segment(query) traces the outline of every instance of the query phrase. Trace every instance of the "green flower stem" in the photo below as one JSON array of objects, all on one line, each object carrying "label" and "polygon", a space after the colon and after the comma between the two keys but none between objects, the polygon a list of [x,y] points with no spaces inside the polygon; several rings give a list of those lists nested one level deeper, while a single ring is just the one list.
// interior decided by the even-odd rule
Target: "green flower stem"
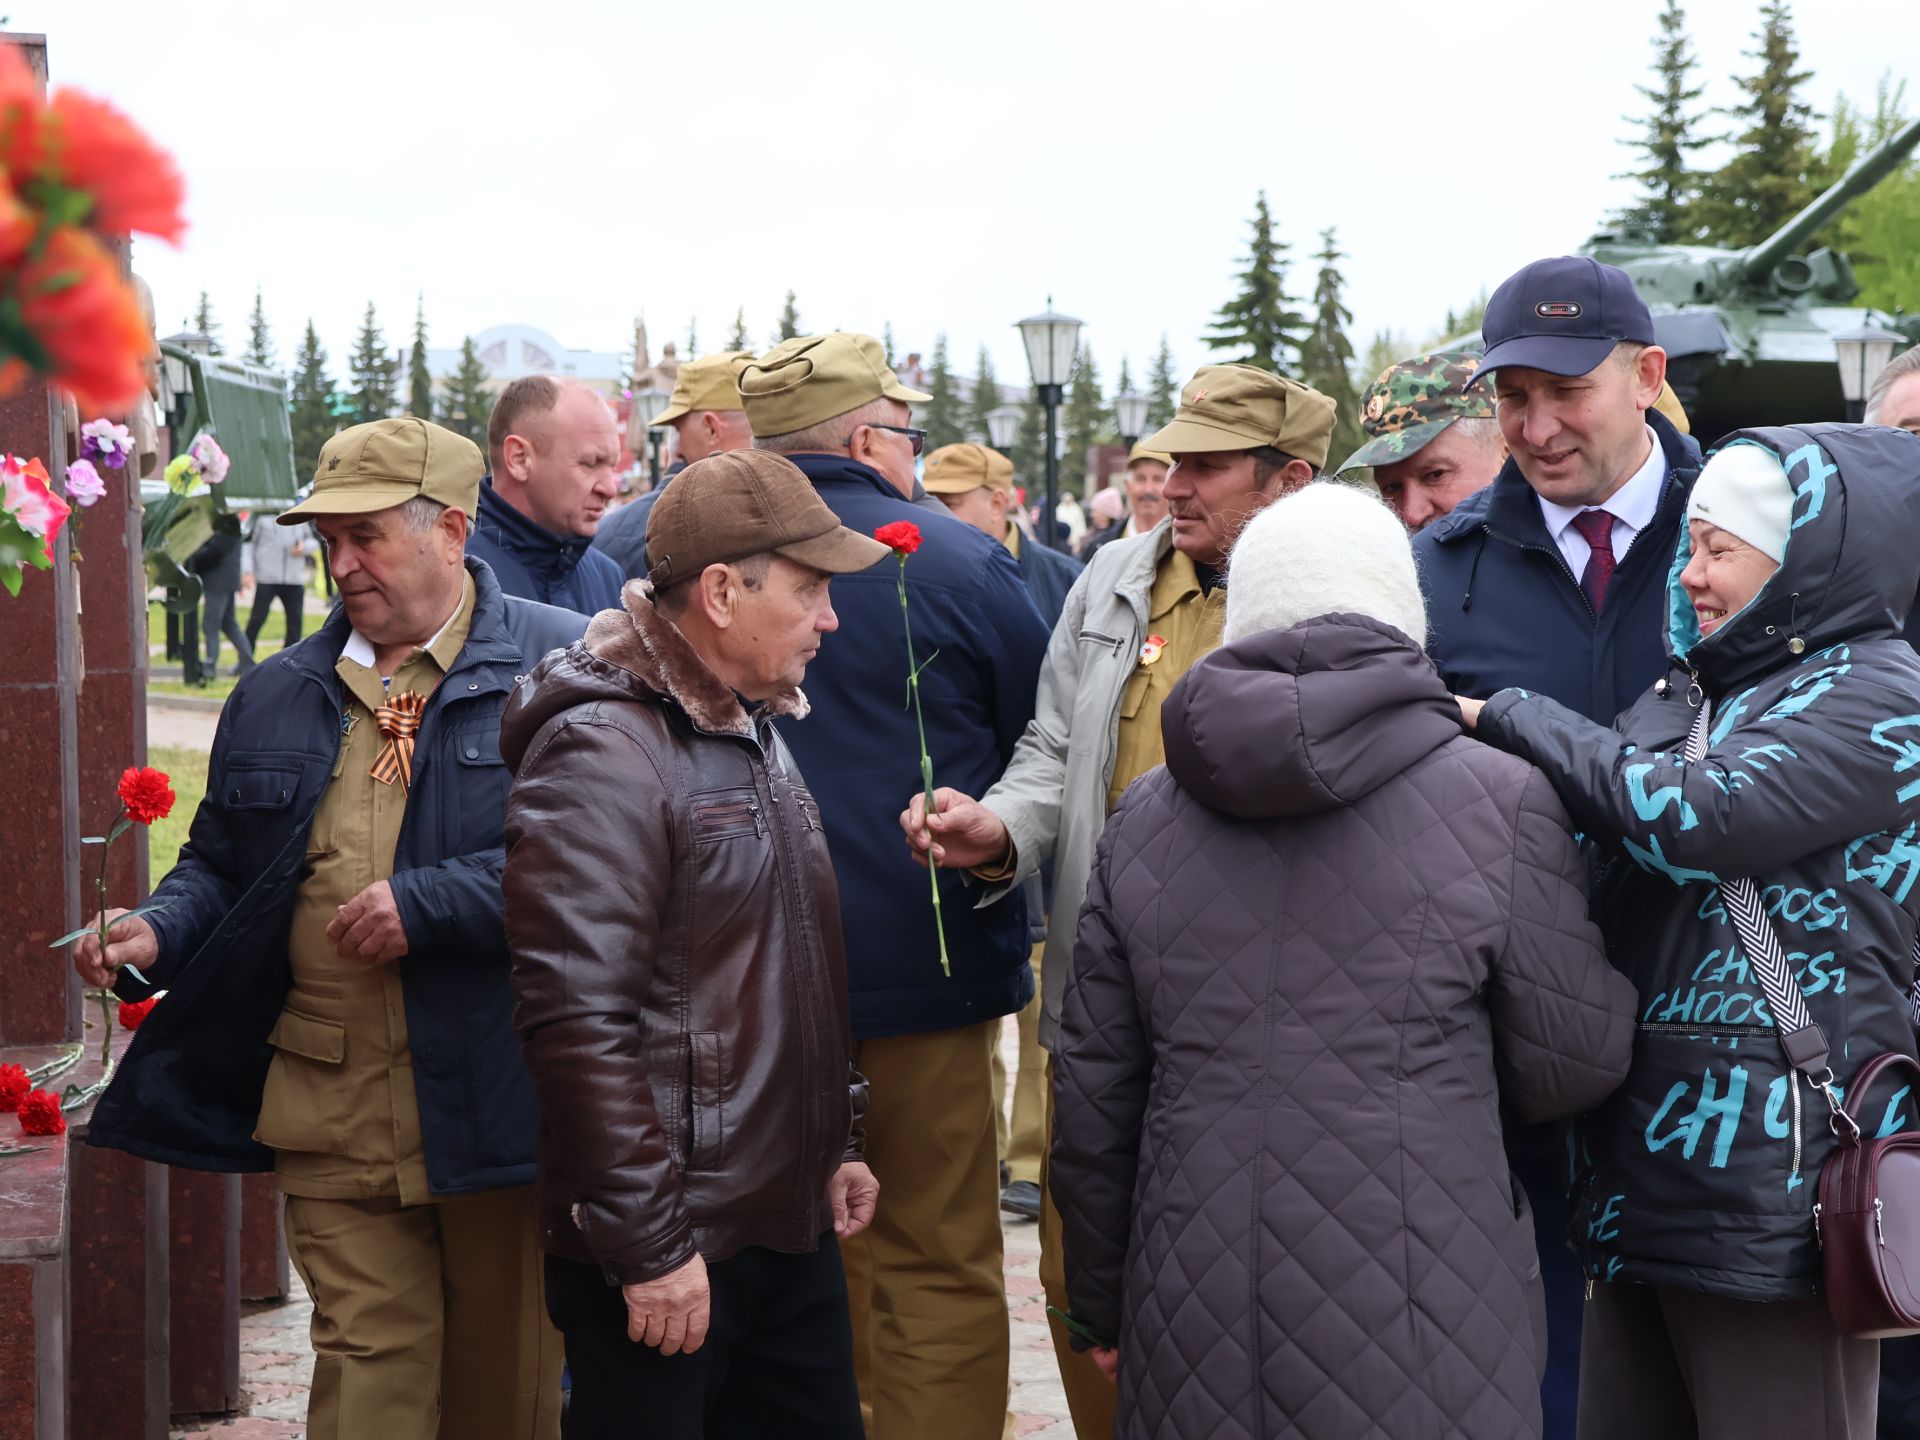
[{"label": "green flower stem", "polygon": [[[99,917],[99,940],[102,964],[104,965],[110,925],[105,915],[107,891],[107,872],[112,843],[125,828],[119,823],[127,818],[127,813],[123,807],[115,826],[109,829],[107,842],[101,845],[101,860],[96,879],[96,912]],[[109,1065],[114,1022],[109,988],[104,987],[97,993],[102,1014],[103,1036],[101,1059],[103,1068]]]},{"label": "green flower stem", "polygon": [[[906,555],[896,552],[898,563],[898,593],[903,615],[903,625],[909,657],[909,685],[919,742],[919,759],[926,813],[930,816],[935,813],[933,773],[926,742],[918,679],[920,668],[916,660],[911,638],[909,605],[905,581]],[[928,869],[940,959],[943,976],[951,977],[950,961],[945,940],[937,866],[928,856]]]}]

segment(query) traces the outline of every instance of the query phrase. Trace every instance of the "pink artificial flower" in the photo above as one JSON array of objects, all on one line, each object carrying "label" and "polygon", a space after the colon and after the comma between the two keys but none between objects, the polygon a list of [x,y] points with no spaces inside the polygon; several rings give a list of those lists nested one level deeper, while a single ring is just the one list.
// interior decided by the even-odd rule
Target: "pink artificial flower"
[{"label": "pink artificial flower", "polygon": [[53,543],[71,511],[67,502],[51,490],[45,469],[37,459],[23,462],[16,456],[0,456],[0,502],[26,533],[45,540],[49,556]]},{"label": "pink artificial flower", "polygon": [[105,495],[106,487],[96,467],[87,459],[78,459],[68,466],[66,488],[68,497],[82,508],[90,507]]},{"label": "pink artificial flower", "polygon": [[210,486],[222,484],[227,476],[230,465],[228,456],[211,435],[203,433],[196,437],[188,449],[202,479]]}]

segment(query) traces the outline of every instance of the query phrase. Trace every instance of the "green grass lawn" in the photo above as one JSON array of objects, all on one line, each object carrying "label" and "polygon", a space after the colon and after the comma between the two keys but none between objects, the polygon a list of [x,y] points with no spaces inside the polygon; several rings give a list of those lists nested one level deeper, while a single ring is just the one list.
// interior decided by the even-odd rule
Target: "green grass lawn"
[{"label": "green grass lawn", "polygon": [[147,764],[170,777],[177,801],[168,817],[153,824],[149,830],[150,878],[155,885],[173,867],[205,790],[208,761],[207,753],[183,747],[150,747]]}]

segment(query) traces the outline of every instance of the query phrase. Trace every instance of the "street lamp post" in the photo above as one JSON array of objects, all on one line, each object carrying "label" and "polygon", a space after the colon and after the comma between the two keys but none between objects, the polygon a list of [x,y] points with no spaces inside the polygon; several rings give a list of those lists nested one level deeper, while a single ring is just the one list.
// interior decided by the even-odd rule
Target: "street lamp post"
[{"label": "street lamp post", "polygon": [[650,388],[633,395],[634,414],[639,417],[649,433],[649,464],[650,488],[657,489],[660,485],[662,469],[661,463],[664,434],[654,423],[654,418],[666,409],[671,398],[670,392]]},{"label": "street lamp post", "polygon": [[1891,360],[1897,349],[1905,343],[1905,337],[1897,332],[1867,324],[1855,330],[1835,335],[1834,340],[1843,396],[1847,404],[1847,419],[1857,424],[1864,418],[1865,404],[1873,381]]},{"label": "street lamp post", "polygon": [[1051,548],[1061,548],[1058,532],[1057,509],[1059,497],[1059,459],[1057,451],[1057,415],[1074,362],[1081,321],[1053,311],[1051,295],[1046,312],[1017,321],[1027,353],[1032,380],[1044,407],[1046,424],[1045,482],[1042,541]]},{"label": "street lamp post", "polygon": [[1149,396],[1129,391],[1115,396],[1113,403],[1115,419],[1125,448],[1130,452],[1143,433],[1149,404]]}]

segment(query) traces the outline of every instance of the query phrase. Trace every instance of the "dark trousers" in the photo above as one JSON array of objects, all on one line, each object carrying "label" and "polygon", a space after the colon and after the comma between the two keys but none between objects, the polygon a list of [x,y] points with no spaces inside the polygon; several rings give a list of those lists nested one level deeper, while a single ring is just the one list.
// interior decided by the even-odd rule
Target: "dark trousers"
[{"label": "dark trousers", "polygon": [[236,651],[238,668],[244,670],[253,664],[252,647],[235,614],[236,591],[223,589],[207,588],[204,599],[207,662],[209,670],[217,674],[222,633],[233,643]]},{"label": "dark trousers", "polygon": [[1879,1440],[1912,1440],[1920,1435],[1920,1335],[1881,1341],[1881,1379],[1879,1393]]},{"label": "dark trousers", "polygon": [[628,1338],[624,1296],[596,1268],[549,1256],[545,1264],[548,1313],[564,1338],[572,1385],[566,1435],[576,1440],[864,1440],[854,1369],[846,1283],[835,1236],[829,1231],[813,1254],[791,1255],[753,1247],[708,1267],[712,1316],[708,1336],[697,1353],[668,1356]]},{"label": "dark trousers", "polygon": [[1587,1306],[1582,1351],[1579,1434],[1587,1440],[1875,1440],[1880,1342],[1843,1336],[1834,1326],[1823,1300],[1764,1302],[1741,1301],[1670,1287],[1616,1283],[1599,1285]]},{"label": "dark trousers", "polygon": [[276,600],[281,604],[285,615],[285,645],[289,647],[298,642],[302,637],[304,587],[296,584],[257,584],[252,610],[246,629],[246,638],[250,646],[254,644],[269,615],[272,603]]},{"label": "dark trousers", "polygon": [[1556,1126],[1542,1126],[1510,1131],[1509,1162],[1528,1199],[1533,1215],[1547,1320],[1547,1359],[1541,1389],[1544,1440],[1575,1440],[1577,1406],[1580,1392],[1581,1340],[1585,1282],[1578,1262],[1568,1247],[1566,1204]]}]

